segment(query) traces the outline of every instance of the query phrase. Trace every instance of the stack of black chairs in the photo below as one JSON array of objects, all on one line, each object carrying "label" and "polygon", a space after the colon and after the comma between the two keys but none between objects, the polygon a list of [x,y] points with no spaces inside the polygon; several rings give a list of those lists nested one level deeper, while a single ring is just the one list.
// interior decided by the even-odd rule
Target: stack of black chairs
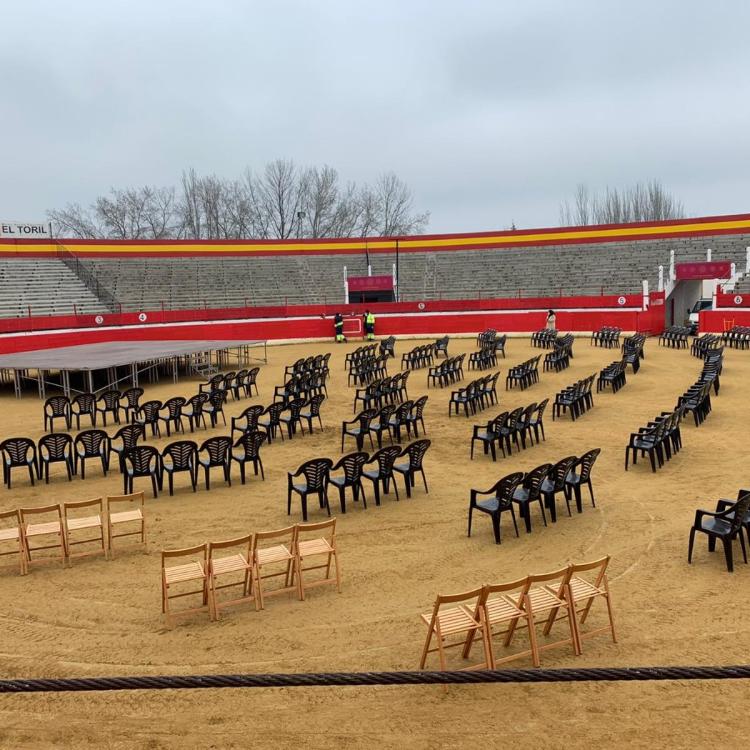
[{"label": "stack of black chairs", "polygon": [[613,394],[626,385],[626,374],[627,362],[623,359],[612,363],[601,370],[598,377],[596,391],[598,393],[611,386]]},{"label": "stack of black chairs", "polygon": [[675,410],[668,412],[663,412],[652,421],[631,435],[625,450],[625,470],[628,471],[629,461],[632,454],[633,466],[637,463],[638,456],[648,455],[653,473],[657,468],[661,468],[664,464],[668,460],[682,448],[682,439],[680,425],[685,410],[679,406]]},{"label": "stack of black chairs", "polygon": [[723,341],[728,347],[744,350],[750,347],[750,327],[744,326],[732,326],[727,332],[726,330],[722,336]]},{"label": "stack of black chairs", "polygon": [[507,390],[517,385],[522,391],[539,381],[538,365],[542,355],[538,355],[520,364],[510,368],[506,377],[506,381],[505,386]]},{"label": "stack of black chairs", "polygon": [[570,360],[573,356],[572,349],[574,342],[574,338],[572,334],[567,334],[564,336],[560,337],[555,341],[553,351],[545,355],[543,371],[555,370],[555,372],[559,372],[565,369],[569,366]]},{"label": "stack of black chairs", "polygon": [[488,406],[497,403],[497,397],[496,386],[500,373],[490,374],[472,381],[464,387],[452,392],[449,402],[449,417],[454,411],[458,416],[459,410],[463,406],[464,415],[468,416],[482,410]]},{"label": "stack of black chairs", "polygon": [[365,385],[370,383],[379,378],[387,377],[387,355],[375,355],[369,354],[352,361],[348,376],[348,383],[350,386],[355,385]]},{"label": "stack of black chairs", "polygon": [[466,355],[462,354],[456,357],[447,358],[429,369],[427,378],[428,388],[431,384],[441,387],[441,388],[464,379],[463,363]]},{"label": "stack of black chairs", "polygon": [[531,446],[540,441],[540,433],[545,440],[543,420],[548,398],[538,404],[534,403],[510,411],[502,412],[485,424],[474,425],[471,442],[470,459],[473,460],[475,443],[481,443],[485,455],[491,454],[493,462],[497,460],[497,446],[501,449],[504,458],[512,453],[512,444],[515,444],[517,450],[525,449],[528,441]]},{"label": "stack of black chairs", "polygon": [[598,346],[605,348],[619,348],[619,340],[622,332],[620,328],[609,326],[603,326],[598,330],[592,332],[591,341],[591,345]]},{"label": "stack of black chairs", "polygon": [[645,334],[637,333],[624,339],[622,347],[623,358],[627,364],[631,364],[634,374],[637,373],[640,367],[640,360],[645,359],[644,348],[646,338]]},{"label": "stack of black chairs", "polygon": [[573,421],[594,406],[592,390],[593,383],[596,378],[596,374],[591,375],[564,389],[556,395],[553,405],[553,420],[568,410]]},{"label": "stack of black chairs", "polygon": [[531,338],[531,345],[538,348],[548,349],[552,347],[558,335],[557,331],[553,329],[549,329],[545,328],[532,333]]},{"label": "stack of black chairs", "polygon": [[497,362],[496,348],[494,342],[483,343],[483,345],[478,351],[470,353],[468,367],[471,370],[485,370],[490,368],[496,366]]},{"label": "stack of black chairs", "polygon": [[420,369],[432,365],[434,361],[435,351],[435,344],[427,344],[416,347],[402,355],[401,365],[401,369]]},{"label": "stack of black chairs", "polygon": [[697,358],[704,359],[708,351],[714,350],[722,348],[721,336],[714,334],[704,334],[703,336],[695,338],[691,347],[691,354]]},{"label": "stack of black chairs", "polygon": [[659,338],[659,344],[667,347],[680,349],[688,347],[688,338],[690,335],[690,328],[682,326],[671,326],[662,333]]},{"label": "stack of black chairs", "polygon": [[434,346],[434,351],[436,360],[441,354],[446,358],[449,356],[448,353],[449,336],[446,335],[436,340]]}]

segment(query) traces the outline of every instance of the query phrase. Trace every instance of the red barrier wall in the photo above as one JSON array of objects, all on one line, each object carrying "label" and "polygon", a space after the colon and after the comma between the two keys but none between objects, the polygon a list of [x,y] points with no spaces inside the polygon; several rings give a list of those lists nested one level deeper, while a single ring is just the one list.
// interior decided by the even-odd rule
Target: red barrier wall
[{"label": "red barrier wall", "polygon": [[744,326],[750,326],[750,309],[746,308],[745,309],[729,310],[710,310],[702,311],[699,315],[699,329],[700,333],[713,333],[722,332],[733,325]]},{"label": "red barrier wall", "polygon": [[716,308],[750,308],[750,294],[745,293],[745,294],[733,292],[727,293],[717,293],[716,298]]},{"label": "red barrier wall", "polygon": [[[318,312],[311,314],[310,308],[297,308],[297,316],[236,320],[127,325],[9,334],[0,337],[0,352],[9,353],[113,341],[158,340],[235,340],[239,341],[320,338],[333,337],[333,323],[330,311],[327,318]],[[418,335],[438,336],[444,334],[471,333],[490,328],[505,332],[530,332],[543,327],[546,320],[546,310],[481,310],[476,302],[472,310],[469,302],[456,302],[467,309],[445,310],[419,310],[417,303],[388,304],[381,307],[413,307],[408,310],[392,310],[383,314],[378,307],[376,330],[378,335]],[[556,308],[558,329],[565,331],[590,331],[605,325],[618,326],[624,330],[637,330],[654,333],[660,332],[664,325],[664,305],[652,305],[649,310],[592,308],[566,309]],[[364,305],[350,306],[360,312]]]}]

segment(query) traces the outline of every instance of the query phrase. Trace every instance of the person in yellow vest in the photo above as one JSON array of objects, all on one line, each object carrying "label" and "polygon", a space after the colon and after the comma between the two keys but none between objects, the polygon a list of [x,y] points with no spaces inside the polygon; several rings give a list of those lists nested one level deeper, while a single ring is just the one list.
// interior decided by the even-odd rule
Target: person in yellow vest
[{"label": "person in yellow vest", "polygon": [[367,340],[375,340],[375,315],[368,310],[366,310],[363,316],[364,327]]}]

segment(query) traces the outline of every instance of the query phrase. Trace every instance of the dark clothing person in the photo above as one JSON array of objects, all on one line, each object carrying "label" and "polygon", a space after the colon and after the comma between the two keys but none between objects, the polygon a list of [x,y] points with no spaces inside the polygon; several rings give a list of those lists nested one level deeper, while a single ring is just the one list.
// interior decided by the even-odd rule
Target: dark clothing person
[{"label": "dark clothing person", "polygon": [[346,340],[343,332],[344,322],[343,317],[341,313],[336,313],[334,317],[335,339],[337,343],[345,342]]}]

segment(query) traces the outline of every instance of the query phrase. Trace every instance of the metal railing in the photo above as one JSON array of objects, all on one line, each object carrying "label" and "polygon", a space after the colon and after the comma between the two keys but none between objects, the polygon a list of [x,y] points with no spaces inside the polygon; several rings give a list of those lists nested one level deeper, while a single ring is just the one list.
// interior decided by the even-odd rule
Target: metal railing
[{"label": "metal railing", "polygon": [[112,293],[101,285],[95,274],[81,263],[78,257],[71,252],[66,246],[55,240],[57,257],[63,262],[102,303],[111,312],[117,312],[121,307],[118,301]]}]

